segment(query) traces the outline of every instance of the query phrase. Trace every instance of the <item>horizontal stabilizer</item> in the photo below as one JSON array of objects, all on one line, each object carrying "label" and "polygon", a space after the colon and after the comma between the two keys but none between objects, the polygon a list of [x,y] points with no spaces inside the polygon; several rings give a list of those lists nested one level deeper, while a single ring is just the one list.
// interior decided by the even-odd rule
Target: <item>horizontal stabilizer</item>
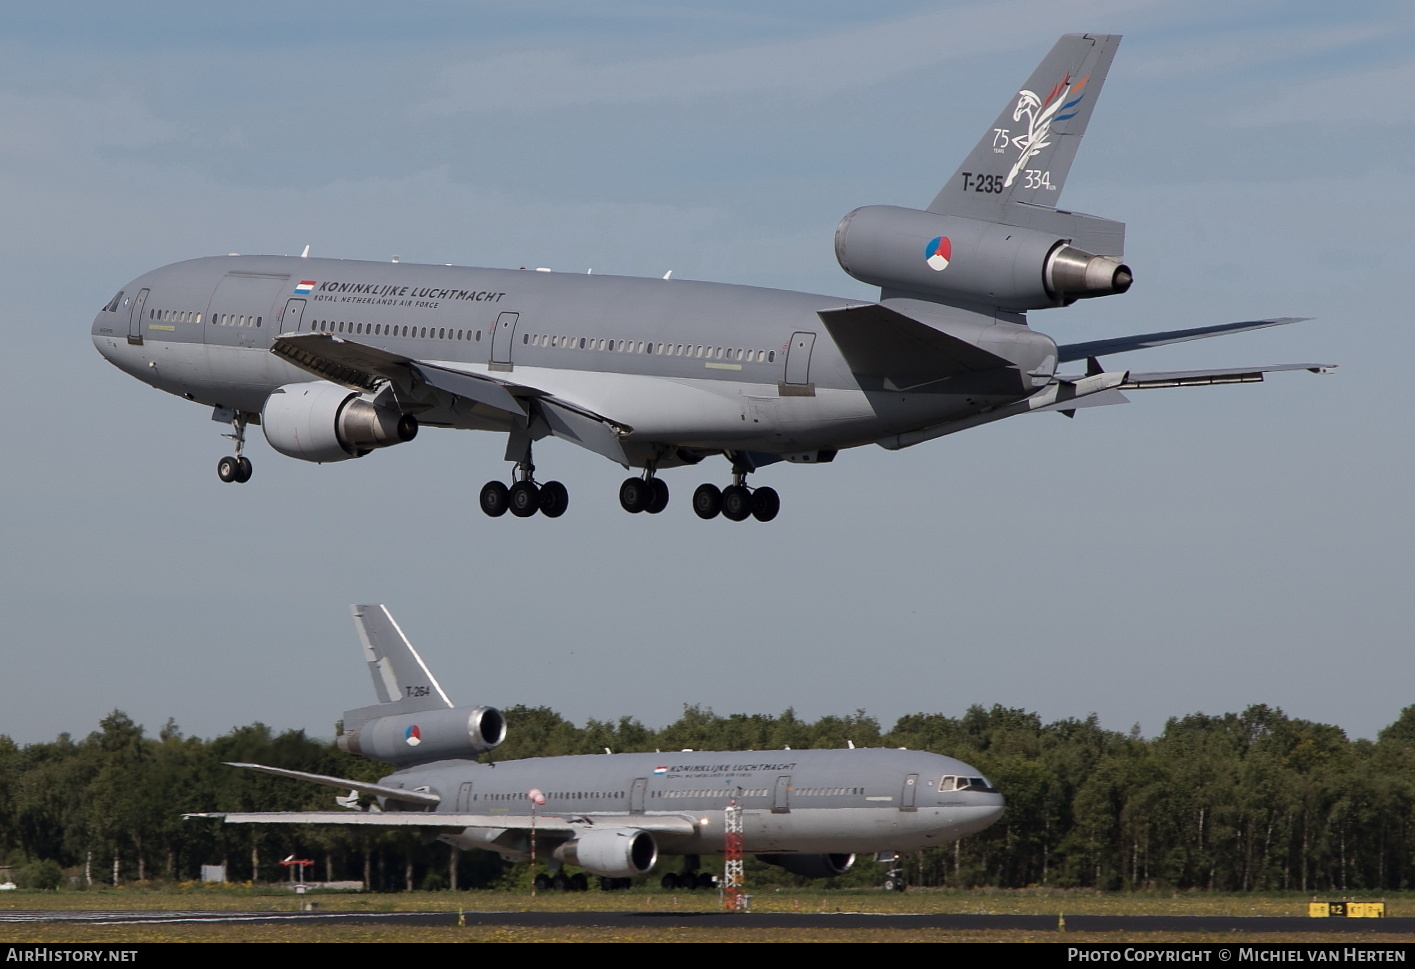
[{"label": "horizontal stabilizer", "polygon": [[249,763],[227,762],[227,766],[243,768],[288,778],[306,781],[346,791],[351,790],[372,796],[391,798],[406,803],[430,806],[437,806],[442,801],[438,794],[415,791],[373,783]]},{"label": "horizontal stabilizer", "polygon": [[1125,352],[1253,330],[1304,321],[1312,318],[1296,317],[1283,317],[1230,323],[1182,330],[1166,331],[1072,344],[1059,346],[1059,362],[1068,362],[1102,355]]},{"label": "horizontal stabilizer", "polygon": [[966,371],[980,371],[1012,366],[1012,361],[876,302],[820,311],[819,315],[852,371],[860,375],[892,379],[901,384],[914,377],[940,378]]}]

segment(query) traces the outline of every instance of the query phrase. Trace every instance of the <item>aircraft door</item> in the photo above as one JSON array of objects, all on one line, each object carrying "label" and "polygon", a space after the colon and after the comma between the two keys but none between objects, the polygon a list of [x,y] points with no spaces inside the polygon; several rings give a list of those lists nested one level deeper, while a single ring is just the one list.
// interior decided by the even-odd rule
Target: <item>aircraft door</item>
[{"label": "aircraft door", "polygon": [[644,814],[645,808],[647,777],[633,779],[630,795],[629,812],[633,814]]},{"label": "aircraft door", "polygon": [[464,782],[460,784],[456,804],[458,813],[472,813],[473,782]]},{"label": "aircraft door", "polygon": [[776,780],[773,796],[772,814],[783,814],[790,813],[790,805],[789,800],[791,788],[791,775],[780,775]]},{"label": "aircraft door", "polygon": [[151,290],[145,288],[140,291],[133,301],[130,312],[127,342],[133,345],[143,345],[142,328],[142,320],[146,300]]},{"label": "aircraft door", "polygon": [[783,395],[793,395],[814,396],[814,388],[810,381],[810,363],[816,334],[812,332],[799,331],[793,334],[787,348],[785,364],[785,378],[780,390]]},{"label": "aircraft door", "polygon": [[917,811],[916,801],[918,780],[919,774],[909,774],[905,779],[901,794],[900,810],[906,812],[913,812]]},{"label": "aircraft door", "polygon": [[489,368],[493,371],[512,371],[512,348],[519,317],[518,312],[502,312],[498,317],[492,331]]},{"label": "aircraft door", "polygon": [[288,300],[280,315],[278,332],[282,335],[287,334],[301,333],[302,321],[302,316],[305,309],[306,301],[302,299],[292,299]]}]

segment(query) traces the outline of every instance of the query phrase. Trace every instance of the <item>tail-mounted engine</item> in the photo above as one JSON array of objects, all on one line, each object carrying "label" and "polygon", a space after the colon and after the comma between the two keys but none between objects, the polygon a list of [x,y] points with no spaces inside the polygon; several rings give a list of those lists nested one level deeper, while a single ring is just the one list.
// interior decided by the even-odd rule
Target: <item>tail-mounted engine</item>
[{"label": "tail-mounted engine", "polygon": [[[1115,257],[1093,254],[1070,244],[1073,240],[1043,228],[1030,228],[890,206],[865,206],[848,213],[836,228],[835,245],[838,262],[851,277],[881,287],[887,296],[912,296],[943,301],[988,305],[1014,311],[1065,305],[1080,299],[1126,292],[1132,281],[1131,269]],[[1076,216],[1099,224],[1105,220]],[[1065,218],[1066,214],[1048,211],[1049,215]]]},{"label": "tail-mounted engine", "polygon": [[270,395],[263,408],[261,424],[267,440],[277,452],[303,460],[324,463],[362,457],[373,449],[390,446],[412,440],[417,435],[418,423],[415,417],[375,403],[355,392],[331,383],[321,381],[284,385]]},{"label": "tail-mounted engine", "polygon": [[474,708],[453,708],[375,718],[348,730],[337,738],[337,745],[343,751],[394,764],[423,763],[446,758],[464,758],[494,749],[505,740],[506,727],[503,715],[495,708],[479,706]]}]

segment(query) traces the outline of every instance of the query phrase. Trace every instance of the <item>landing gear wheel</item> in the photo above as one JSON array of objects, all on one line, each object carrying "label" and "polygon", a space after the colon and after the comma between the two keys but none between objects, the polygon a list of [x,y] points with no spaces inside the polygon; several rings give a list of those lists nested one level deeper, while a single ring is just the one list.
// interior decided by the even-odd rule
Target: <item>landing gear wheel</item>
[{"label": "landing gear wheel", "polygon": [[624,510],[636,514],[647,510],[653,498],[654,491],[652,485],[646,480],[642,478],[629,478],[622,482],[619,493],[619,499]]},{"label": "landing gear wheel", "polygon": [[243,456],[237,457],[238,473],[236,479],[237,483],[244,483],[250,480],[253,472],[253,467],[251,461]]},{"label": "landing gear wheel", "polygon": [[501,481],[490,481],[481,490],[479,500],[481,509],[487,516],[495,518],[500,517],[505,514],[509,507],[509,490]]},{"label": "landing gear wheel", "polygon": [[714,887],[715,877],[709,872],[699,872],[696,877],[696,887],[700,889],[710,889]]},{"label": "landing gear wheel", "polygon": [[722,492],[717,486],[708,483],[699,486],[695,491],[692,499],[693,509],[696,515],[705,520],[713,519],[721,513],[723,503]]},{"label": "landing gear wheel", "polygon": [[551,886],[551,878],[542,873],[535,876],[533,882],[533,886],[536,891],[540,892],[549,890]]},{"label": "landing gear wheel", "polygon": [[665,510],[669,502],[670,494],[667,484],[661,479],[655,478],[650,480],[652,492],[652,497],[645,511],[650,514],[658,514]]},{"label": "landing gear wheel", "polygon": [[765,522],[773,520],[780,511],[780,501],[778,493],[770,487],[762,487],[755,490],[751,496],[751,513],[758,521]]},{"label": "landing gear wheel", "polygon": [[239,460],[233,457],[227,456],[219,460],[217,469],[220,480],[225,483],[230,483],[238,481],[240,470]]},{"label": "landing gear wheel", "polygon": [[530,480],[522,480],[515,483],[508,491],[509,509],[513,516],[521,518],[531,517],[539,510],[540,502],[539,488]]},{"label": "landing gear wheel", "polygon": [[557,481],[550,481],[540,487],[539,494],[539,511],[547,517],[557,518],[564,514],[568,505],[568,492],[565,486]]},{"label": "landing gear wheel", "polygon": [[743,521],[752,514],[752,505],[751,494],[746,487],[739,485],[731,485],[722,491],[722,514],[731,521]]},{"label": "landing gear wheel", "polygon": [[588,890],[588,878],[585,873],[579,872],[570,876],[568,881],[570,891],[581,892]]},{"label": "landing gear wheel", "polygon": [[675,891],[678,887],[678,878],[674,873],[670,872],[663,875],[660,883],[662,888],[667,891]]},{"label": "landing gear wheel", "polygon": [[884,880],[883,887],[884,891],[903,891],[904,887],[903,880],[894,876],[889,876]]},{"label": "landing gear wheel", "polygon": [[568,880],[566,876],[562,873],[558,873],[551,878],[551,885],[554,890],[559,891],[563,891],[567,890]]}]

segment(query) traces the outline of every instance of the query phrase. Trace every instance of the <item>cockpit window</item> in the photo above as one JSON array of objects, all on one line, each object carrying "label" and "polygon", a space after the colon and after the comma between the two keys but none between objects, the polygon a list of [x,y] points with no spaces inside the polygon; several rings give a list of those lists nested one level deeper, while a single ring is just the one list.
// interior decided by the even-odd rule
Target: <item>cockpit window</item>
[{"label": "cockpit window", "polygon": [[939,793],[955,791],[975,791],[987,793],[997,793],[995,789],[986,778],[976,776],[944,775],[939,782],[938,789]]},{"label": "cockpit window", "polygon": [[124,294],[124,291],[119,291],[105,307],[104,312],[116,312]]}]

